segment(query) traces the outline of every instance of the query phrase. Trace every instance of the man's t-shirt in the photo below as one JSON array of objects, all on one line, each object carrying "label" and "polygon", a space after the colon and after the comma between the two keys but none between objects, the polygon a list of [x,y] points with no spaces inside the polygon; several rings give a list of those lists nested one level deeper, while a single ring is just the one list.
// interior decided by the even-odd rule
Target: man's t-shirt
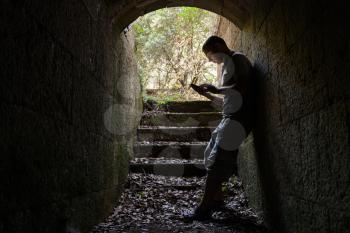
[{"label": "man's t-shirt", "polygon": [[[234,113],[238,111],[242,104],[242,98],[241,94],[237,91],[233,89],[229,89],[224,92],[223,103],[223,114],[225,115],[229,115]],[[231,85],[237,81],[237,75],[235,75],[235,66],[232,58],[233,52],[231,56],[228,55],[224,56],[222,69],[221,76],[221,81],[220,85],[223,86],[228,83]]]},{"label": "man's t-shirt", "polygon": [[254,96],[253,89],[252,81],[253,75],[253,69],[252,65],[248,59],[244,54],[237,52],[232,51],[231,56],[227,55],[224,59],[221,80],[221,84],[225,86],[229,85],[236,84],[235,88],[231,89],[227,89],[224,93],[223,104],[223,115],[225,116],[230,115],[230,118],[239,121],[246,129],[247,133],[251,131],[252,127],[252,115],[254,102],[253,94]]}]

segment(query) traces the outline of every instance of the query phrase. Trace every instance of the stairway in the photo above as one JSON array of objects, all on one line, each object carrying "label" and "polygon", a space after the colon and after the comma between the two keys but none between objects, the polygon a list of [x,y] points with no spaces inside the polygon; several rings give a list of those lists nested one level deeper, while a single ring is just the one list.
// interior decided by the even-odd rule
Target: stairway
[{"label": "stairway", "polygon": [[186,102],[169,102],[166,106],[166,111],[147,111],[143,113],[140,125],[137,134],[138,140],[134,147],[134,158],[130,162],[130,173],[143,173],[168,176],[186,177],[197,176],[204,176],[206,171],[203,165],[203,154],[211,135],[211,133],[219,123],[221,119],[221,113],[211,105],[211,101],[190,101]]}]

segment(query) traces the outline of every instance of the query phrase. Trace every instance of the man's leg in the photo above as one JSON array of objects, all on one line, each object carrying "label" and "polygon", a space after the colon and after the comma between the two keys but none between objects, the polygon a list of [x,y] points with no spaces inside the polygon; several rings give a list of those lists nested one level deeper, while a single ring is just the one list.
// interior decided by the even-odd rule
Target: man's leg
[{"label": "man's leg", "polygon": [[210,176],[207,176],[205,186],[204,193],[201,202],[199,206],[202,210],[210,210],[213,206],[218,197],[222,200],[222,185],[223,181],[219,179],[215,178],[211,178]]},{"label": "man's leg", "polygon": [[222,186],[223,182],[228,182],[229,178],[233,175],[237,175],[237,160],[238,150],[234,151],[228,151],[218,147],[217,152],[218,154],[214,163],[210,168],[207,175],[203,198],[200,206],[203,206],[204,209],[210,208],[214,205],[219,201],[223,201]]},{"label": "man's leg", "polygon": [[218,179],[212,178],[207,176],[205,185],[204,194],[200,203],[193,211],[192,213],[186,214],[183,215],[183,219],[186,223],[187,222],[194,220],[203,220],[210,219],[211,217],[212,211],[216,207],[212,204],[215,204],[214,199],[218,192],[220,192],[222,185],[222,181]]},{"label": "man's leg", "polygon": [[224,182],[221,182],[221,186],[220,188],[214,196],[213,200],[217,202],[219,201],[223,201],[224,198],[222,188],[222,183]]}]

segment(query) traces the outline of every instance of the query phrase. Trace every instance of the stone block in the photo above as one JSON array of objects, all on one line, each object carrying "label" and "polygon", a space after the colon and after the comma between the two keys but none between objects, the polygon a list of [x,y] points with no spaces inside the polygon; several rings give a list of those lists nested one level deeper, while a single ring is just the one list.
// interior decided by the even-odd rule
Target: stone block
[{"label": "stone block", "polygon": [[119,193],[117,194],[120,195],[123,190],[123,184],[125,183],[129,170],[129,162],[132,158],[133,152],[129,149],[131,145],[130,146],[126,140],[120,140],[119,142],[115,142],[114,151],[114,161],[116,169],[116,175],[115,173],[116,181],[118,186],[116,188]]},{"label": "stone block", "polygon": [[92,71],[95,70],[94,63],[94,50],[93,45],[92,30],[91,26],[94,22],[83,2],[78,0],[54,2],[50,2],[49,4],[42,4],[42,1],[33,0],[27,2],[26,5],[27,11],[39,22],[43,25],[45,29],[57,38],[58,42],[74,55],[74,58],[86,66],[86,68]]},{"label": "stone block", "polygon": [[72,84],[71,80],[72,64],[71,56],[64,51],[59,45],[55,43],[49,35],[42,31],[39,26],[33,24],[29,38],[25,41],[25,52],[23,55],[26,59],[22,83],[23,93],[23,104],[28,107],[34,110],[42,113],[56,119],[67,121],[71,121],[71,92]]},{"label": "stone block", "polygon": [[276,1],[272,0],[263,1],[261,0],[257,0],[253,5],[252,13],[253,21],[253,30],[254,34],[256,34],[260,33],[261,26],[264,24],[266,19],[270,13]]},{"label": "stone block", "polygon": [[73,198],[70,202],[70,208],[69,213],[70,217],[66,223],[66,231],[70,232],[74,232],[78,231],[82,232],[86,232],[90,231],[93,225],[97,222],[103,221],[105,217],[112,213],[113,208],[113,204],[116,200],[116,196],[113,189],[100,190],[102,191],[90,193],[84,196],[80,197]]},{"label": "stone block", "polygon": [[262,105],[258,111],[260,115],[264,115],[264,119],[266,120],[265,124],[272,126],[281,125],[282,123],[282,109],[280,101],[280,91],[276,84],[273,76],[269,74],[269,75],[266,76],[266,80],[265,81],[264,79],[260,85],[259,90],[260,94],[258,100],[258,105],[262,104]]},{"label": "stone block", "polygon": [[221,110],[216,107],[212,102],[213,101],[171,101],[166,103],[161,106],[165,111],[172,112],[178,112],[182,113],[189,112],[217,112]]},{"label": "stone block", "polygon": [[303,171],[302,163],[303,164],[301,149],[301,142],[300,138],[302,133],[300,129],[300,122],[297,121],[285,126],[281,126],[275,134],[270,136],[274,139],[272,143],[271,148],[272,153],[277,154],[273,162],[275,165],[276,174],[281,192],[290,193],[300,193],[303,188],[303,179],[300,175]]},{"label": "stone block", "polygon": [[[296,206],[298,215],[297,216],[295,227],[296,227],[293,232],[292,228],[290,232],[306,233],[313,232],[320,232],[325,233],[329,232],[329,210],[326,208],[313,202],[303,198],[301,199],[295,198],[294,206]],[[286,227],[288,230],[289,224],[290,226],[289,222],[286,222]]]},{"label": "stone block", "polygon": [[141,120],[141,125],[148,126],[177,126],[190,127],[207,126],[216,127],[219,123],[222,117],[221,113],[210,112],[206,113],[163,113],[144,115]]},{"label": "stone block", "polygon": [[90,182],[88,178],[91,173],[89,173],[88,166],[89,153],[91,153],[90,149],[91,149],[90,141],[88,141],[89,137],[89,134],[87,130],[82,128],[77,127],[72,130],[71,145],[71,157],[69,158],[69,162],[68,166],[71,167],[72,174],[74,174],[74,182],[75,186],[73,190],[73,196],[81,196],[86,194],[86,193],[91,191],[91,187],[89,186]]},{"label": "stone block", "polygon": [[260,74],[259,76],[265,77],[270,71],[269,66],[270,68],[269,59],[269,53],[268,42],[267,29],[267,25],[266,23],[262,25],[260,30],[258,34],[256,34],[254,40],[252,44],[252,49],[253,57],[249,57],[256,67],[257,67]]},{"label": "stone block", "polygon": [[150,142],[155,141],[176,141],[180,142],[203,141],[209,141],[211,136],[211,132],[216,128],[213,127],[141,127],[137,129],[138,133],[138,141],[146,141]]},{"label": "stone block", "polygon": [[[285,14],[284,16],[283,7],[281,1],[274,1],[274,4],[270,11],[264,23],[266,26],[266,33],[262,33],[262,36],[264,36],[266,41],[266,45],[268,50],[268,57],[269,61],[268,62],[271,67],[274,67],[278,62],[286,57],[285,36],[286,36],[284,20]],[[264,29],[265,26],[261,28]]]},{"label": "stone block", "polygon": [[328,221],[329,221],[329,232],[344,232],[348,231],[349,228],[350,230],[350,216],[348,211],[344,211],[344,209],[340,211],[338,210],[340,209],[332,209],[331,211],[330,209]]},{"label": "stone block", "polygon": [[185,177],[195,177],[193,176],[200,177],[205,176],[207,172],[203,164],[203,162],[194,162],[172,163],[168,163],[164,162],[162,163],[158,163],[150,161],[150,162],[141,164],[133,163],[130,164],[130,172],[133,173],[144,173],[164,176]]},{"label": "stone block", "polygon": [[304,34],[307,28],[306,18],[308,13],[309,13],[307,7],[306,9],[307,4],[306,1],[302,1],[302,0],[295,1],[281,0],[282,10],[283,13],[285,14],[283,19],[281,20],[284,20],[285,28],[285,45],[287,50],[291,49],[295,44],[297,44],[302,35]]},{"label": "stone block", "polygon": [[103,189],[110,189],[114,188],[117,184],[116,177],[116,173],[119,168],[114,165],[115,158],[114,157],[114,152],[115,146],[112,140],[111,139],[107,139],[103,137],[100,137],[100,149],[97,154],[101,157],[103,158],[102,161],[102,170],[103,174],[101,178],[101,182],[103,186]]},{"label": "stone block", "polygon": [[251,133],[244,141],[241,145],[239,149],[238,160],[238,174],[243,183],[244,189],[248,197],[249,206],[254,208],[261,216],[263,209],[262,198],[262,193],[260,180],[259,173],[259,168],[256,156],[257,156],[254,143],[254,137]]},{"label": "stone block", "polygon": [[245,54],[249,58],[254,60],[254,55],[253,57],[254,52],[252,46],[253,48],[253,43],[254,35],[251,29],[243,31],[242,32],[241,40],[242,42],[242,50]]},{"label": "stone block", "polygon": [[6,122],[6,127],[3,127],[6,144],[8,149],[7,154],[4,154],[4,161],[3,170],[6,174],[8,181],[4,195],[6,201],[5,208],[9,208],[14,212],[24,211],[26,209],[36,209],[41,210],[47,208],[53,208],[53,203],[57,201],[59,205],[64,205],[66,190],[72,177],[65,176],[66,174],[69,154],[70,130],[69,126],[63,123],[55,122],[49,118],[43,117],[36,113],[21,107],[3,106],[3,110],[5,107],[8,118]]},{"label": "stone block", "polygon": [[[301,192],[303,197],[309,200],[317,200],[320,193],[318,191],[318,185],[321,174],[320,175],[321,170],[318,166],[320,159],[327,159],[328,153],[321,148],[327,148],[328,144],[326,135],[319,131],[321,127],[325,127],[320,123],[320,116],[318,112],[301,119],[300,126],[301,129],[305,129],[301,135],[301,156],[300,160],[302,161],[301,167],[301,173],[298,175],[302,177],[302,188]],[[323,171],[327,173],[327,170]]]},{"label": "stone block", "polygon": [[308,65],[311,60],[310,59],[308,51],[302,48],[304,46],[297,46],[291,55],[294,59],[288,60],[284,63],[282,63],[280,79],[280,97],[282,112],[282,121],[285,123],[318,110],[326,106],[328,93],[327,92],[327,87],[326,80],[321,77],[314,74]]},{"label": "stone block", "polygon": [[2,78],[2,84],[0,87],[0,98],[8,102],[18,104],[22,104],[23,88],[23,79],[26,75],[26,65],[27,61],[26,56],[26,37],[28,28],[31,28],[33,23],[25,13],[23,7],[14,2],[7,1],[1,3],[1,9],[7,9],[2,11],[0,18],[2,51],[2,67],[0,71],[0,74]]},{"label": "stone block", "polygon": [[280,216],[280,230],[281,232],[292,233],[297,233],[298,231],[298,227],[300,219],[299,220],[300,217],[298,213],[298,210],[295,197],[287,193],[283,194],[282,194],[280,206],[281,215]]},{"label": "stone block", "polygon": [[350,161],[349,130],[348,117],[345,102],[340,102],[333,105],[328,108],[326,113],[327,121],[327,129],[326,131],[328,138],[330,144],[326,151],[328,155],[329,161],[328,166],[330,174],[327,184],[332,186],[333,194],[327,197],[332,198],[332,203],[339,207],[341,206],[349,208],[349,202],[345,202],[349,197],[346,187],[348,187],[350,180],[350,175],[349,171]]},{"label": "stone block", "polygon": [[323,31],[324,39],[324,46],[323,50],[324,58],[324,63],[320,68],[321,72],[327,81],[329,90],[329,102],[334,103],[340,100],[348,100],[350,96],[349,90],[350,84],[349,74],[350,70],[349,61],[350,63],[350,52],[349,54],[350,42],[342,26],[336,27],[337,22],[345,22],[349,21],[349,15],[343,11],[347,10],[339,4],[334,3],[332,7],[328,6],[327,10],[323,17],[324,25]]},{"label": "stone block", "polygon": [[134,145],[134,156],[137,158],[157,157],[174,158],[194,159],[199,158],[203,158],[205,147],[206,149],[207,143],[205,142],[153,142],[149,143],[148,141],[144,143],[138,143]]},{"label": "stone block", "polygon": [[74,64],[73,75],[73,81],[72,108],[72,112],[73,124],[80,127],[84,127],[89,130],[93,132],[101,132],[101,127],[103,127],[103,112],[101,112],[101,103],[104,103],[104,98],[106,97],[101,89],[101,86],[94,78],[85,68],[84,66],[78,64]]}]

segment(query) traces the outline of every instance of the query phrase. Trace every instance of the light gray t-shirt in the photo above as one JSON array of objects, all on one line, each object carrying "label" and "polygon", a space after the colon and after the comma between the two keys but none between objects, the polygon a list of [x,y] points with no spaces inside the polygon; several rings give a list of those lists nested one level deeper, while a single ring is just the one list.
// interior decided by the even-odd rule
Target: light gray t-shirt
[{"label": "light gray t-shirt", "polygon": [[[233,89],[229,89],[224,92],[223,103],[223,114],[226,115],[234,113],[238,111],[242,104],[242,98],[241,94],[237,91]],[[227,82],[229,79],[233,78],[235,83],[237,78],[237,76],[233,74],[235,74],[235,66],[232,57],[228,55],[225,55],[223,59],[223,63],[221,75],[221,81],[220,85],[223,86],[223,84]]]}]

